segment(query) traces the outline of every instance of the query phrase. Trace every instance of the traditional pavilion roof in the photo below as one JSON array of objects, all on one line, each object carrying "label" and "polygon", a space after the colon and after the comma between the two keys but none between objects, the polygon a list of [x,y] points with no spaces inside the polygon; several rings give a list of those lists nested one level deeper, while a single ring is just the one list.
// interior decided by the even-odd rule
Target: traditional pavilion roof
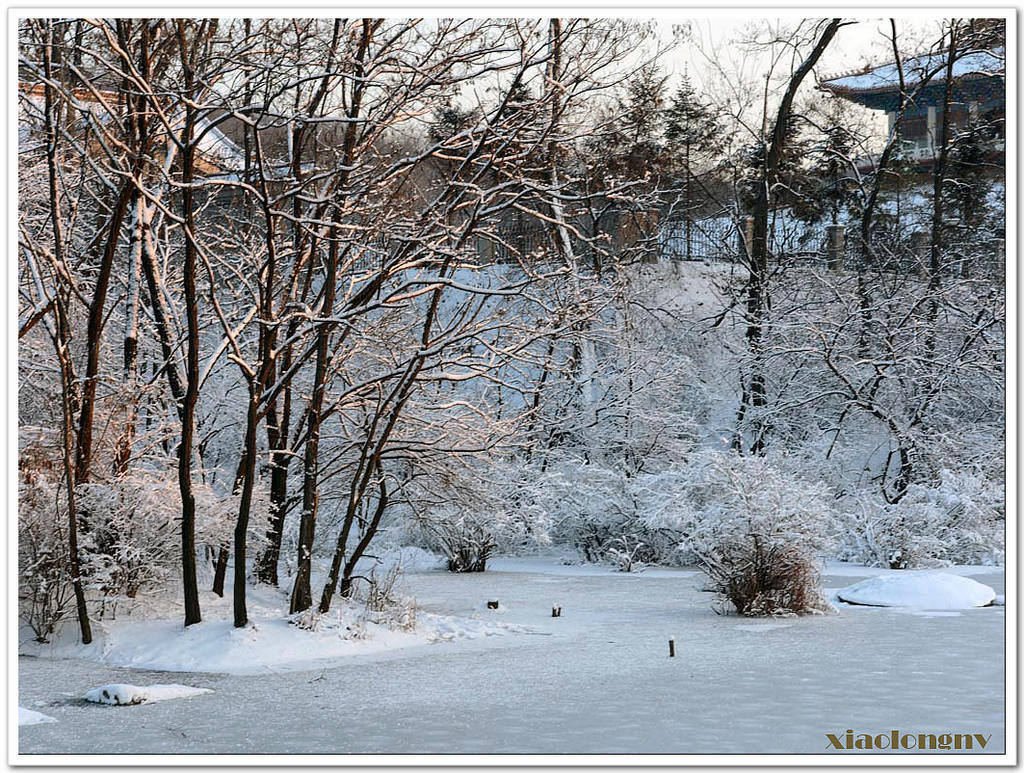
[{"label": "traditional pavilion roof", "polygon": [[[874,109],[895,110],[899,94],[899,71],[894,61],[853,73],[849,73],[824,80],[820,84],[821,89]],[[961,97],[968,97],[986,101],[997,99],[1006,100],[1003,95],[1005,79],[1005,49],[997,48],[990,50],[973,52],[959,57],[953,64],[953,77]],[[927,104],[940,93],[945,82],[948,51],[941,51],[904,59],[902,63],[905,89],[912,90],[927,78],[928,84],[919,96],[918,103]]]}]

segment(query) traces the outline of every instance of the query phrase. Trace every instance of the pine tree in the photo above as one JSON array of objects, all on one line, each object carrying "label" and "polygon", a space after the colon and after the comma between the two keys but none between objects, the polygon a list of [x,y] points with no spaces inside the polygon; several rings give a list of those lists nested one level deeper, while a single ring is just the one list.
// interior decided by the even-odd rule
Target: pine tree
[{"label": "pine tree", "polygon": [[795,208],[795,214],[807,222],[818,222],[827,215],[832,225],[838,225],[840,212],[856,197],[856,188],[850,172],[853,164],[851,153],[854,147],[854,136],[847,127],[842,100],[832,99],[827,124],[823,127],[821,139],[810,151],[811,162],[810,167],[813,183]]},{"label": "pine tree", "polygon": [[994,212],[988,200],[992,185],[987,171],[986,146],[991,139],[992,126],[984,121],[974,121],[954,137],[950,149],[947,173],[947,199],[951,211],[956,217],[956,225],[952,228],[951,251],[960,265],[960,273],[965,278],[971,274],[970,266],[974,257],[996,249],[997,234],[1002,231],[1002,219],[997,217],[995,224],[986,222]]},{"label": "pine tree", "polygon": [[607,170],[612,176],[637,180],[648,179],[648,189],[657,188],[666,171],[666,149],[664,139],[665,118],[663,109],[666,77],[653,65],[641,69],[627,83],[609,120],[610,127],[608,132],[595,137],[594,151],[600,149],[607,159]]},{"label": "pine tree", "polygon": [[674,169],[678,170],[685,223],[685,256],[688,261],[691,257],[694,198],[693,194],[694,166],[706,163],[708,159],[721,150],[722,142],[719,130],[720,116],[717,110],[697,95],[688,76],[684,75],[669,106],[665,112],[666,129],[665,134]]}]

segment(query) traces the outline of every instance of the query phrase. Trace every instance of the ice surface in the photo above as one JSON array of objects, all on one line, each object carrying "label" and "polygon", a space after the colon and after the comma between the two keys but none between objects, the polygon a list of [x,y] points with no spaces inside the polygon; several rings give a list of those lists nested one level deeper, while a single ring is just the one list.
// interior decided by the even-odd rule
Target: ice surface
[{"label": "ice surface", "polygon": [[761,632],[765,631],[786,628],[791,624],[786,623],[772,622],[765,622],[763,623],[753,623],[737,625],[735,627],[736,630],[752,631]]},{"label": "ice surface", "polygon": [[[272,673],[175,675],[120,668],[85,660],[19,659],[19,703],[45,708],[60,721],[20,733],[20,753],[724,753],[825,753],[825,732],[947,731],[957,727],[992,735],[986,753],[1004,749],[1004,608],[973,608],[956,617],[921,617],[895,609],[843,606],[841,614],[786,618],[786,626],[755,633],[735,626],[776,623],[713,613],[700,574],[685,571],[632,575],[529,559],[516,568],[463,576],[433,571],[408,576],[408,591],[418,599],[420,611],[458,619],[471,618],[487,599],[500,599],[510,610],[502,619],[529,631],[471,638],[376,653],[365,652],[310,665],[310,670]],[[215,690],[197,700],[157,702],[140,711],[110,710],[63,696],[109,682],[142,684],[179,681]],[[846,565],[840,578],[825,571],[825,584],[836,588],[878,572]],[[977,578],[1003,592],[1002,571],[992,566]],[[668,658],[668,636],[675,636],[677,657]],[[564,616],[552,619],[549,606],[557,600]]]},{"label": "ice surface", "polygon": [[992,588],[969,578],[944,572],[924,571],[904,571],[903,573],[878,576],[841,589],[836,593],[839,599],[848,603],[884,607],[898,607],[931,610],[955,610],[987,606],[995,600],[996,594]]},{"label": "ice surface", "polygon": [[91,702],[125,706],[189,697],[211,692],[210,689],[193,687],[177,684],[158,684],[146,686],[138,686],[130,684],[107,684],[85,692],[85,699]]},{"label": "ice surface", "polygon": [[59,720],[45,714],[19,706],[18,709],[18,723],[19,727],[48,723],[55,723]]}]

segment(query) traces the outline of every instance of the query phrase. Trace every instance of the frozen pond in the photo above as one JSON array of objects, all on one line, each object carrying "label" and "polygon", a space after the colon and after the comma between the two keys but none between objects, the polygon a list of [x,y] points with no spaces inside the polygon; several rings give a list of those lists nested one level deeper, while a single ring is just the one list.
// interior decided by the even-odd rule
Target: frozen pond
[{"label": "frozen pond", "polygon": [[[19,751],[25,753],[824,753],[827,733],[937,733],[954,732],[992,734],[985,752],[1004,751],[1004,608],[992,607],[941,613],[844,606],[838,615],[762,620],[712,614],[697,572],[660,570],[629,576],[597,568],[561,567],[556,561],[499,561],[484,575],[409,574],[406,585],[425,611],[467,616],[491,614],[531,629],[531,633],[513,633],[336,659],[307,669],[246,675],[164,673],[118,668],[83,661],[19,658],[19,704],[59,720],[20,729]],[[89,688],[111,682],[184,684],[214,690],[198,697],[127,708],[90,704],[81,698]],[[826,574],[824,585],[836,589],[876,573],[844,567]],[[1004,593],[1001,570],[970,575]],[[491,613],[483,608],[487,600],[499,599],[503,608]],[[677,658],[668,658],[668,636],[676,637]],[[553,603],[564,609],[561,618],[550,617]]]}]

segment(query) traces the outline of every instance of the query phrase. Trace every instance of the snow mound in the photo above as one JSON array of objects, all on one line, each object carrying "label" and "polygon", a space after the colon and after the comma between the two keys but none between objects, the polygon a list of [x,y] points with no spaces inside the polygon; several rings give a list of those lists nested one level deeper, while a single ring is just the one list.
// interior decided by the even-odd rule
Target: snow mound
[{"label": "snow mound", "polygon": [[186,698],[212,691],[208,689],[175,684],[161,685],[153,685],[142,687],[129,684],[107,684],[88,691],[85,696],[88,701],[113,705],[133,705],[180,698]]},{"label": "snow mound", "polygon": [[852,604],[885,607],[896,607],[937,610],[965,609],[990,605],[995,600],[996,594],[992,588],[969,578],[942,572],[910,572],[903,574],[881,575],[841,589],[836,593],[839,600]]},{"label": "snow mound", "polygon": [[56,719],[47,715],[19,706],[18,709],[18,723],[19,727],[47,723],[57,723]]},{"label": "snow mound", "polygon": [[444,563],[440,556],[417,546],[405,546],[389,552],[384,556],[384,563],[398,564],[404,572],[421,572],[441,569]]}]

